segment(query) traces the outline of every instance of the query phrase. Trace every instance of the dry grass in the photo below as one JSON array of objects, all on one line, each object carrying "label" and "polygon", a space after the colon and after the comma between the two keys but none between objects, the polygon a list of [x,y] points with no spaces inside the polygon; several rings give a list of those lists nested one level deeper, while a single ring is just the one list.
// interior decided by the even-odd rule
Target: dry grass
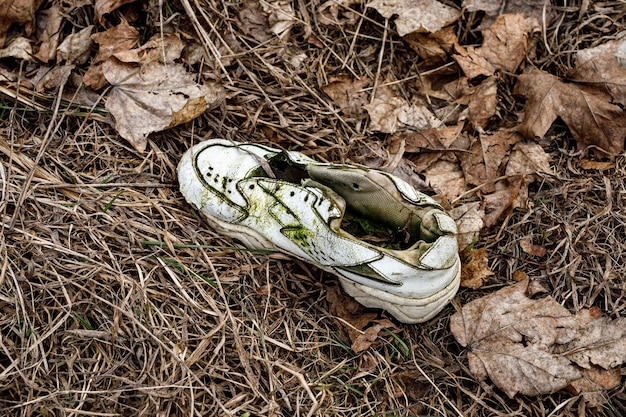
[{"label": "dry grass", "polygon": [[[312,267],[274,255],[243,250],[212,232],[177,191],[175,168],[182,151],[201,138],[218,136],[300,149],[321,160],[358,161],[363,147],[384,148],[385,137],[366,134],[364,117],[348,117],[335,111],[319,87],[340,72],[396,82],[400,90],[412,94],[420,88],[415,55],[376,14],[356,3],[357,23],[341,27],[319,25],[316,2],[294,1],[305,21],[297,26],[287,46],[274,38],[260,43],[241,32],[236,15],[242,4],[206,0],[193,6],[185,0],[175,28],[201,40],[210,57],[222,54],[221,62],[210,58],[200,70],[223,83],[228,95],[223,107],[182,128],[152,137],[145,155],[132,151],[107,124],[91,119],[32,110],[7,97],[0,123],[0,409],[5,415],[26,416],[142,415],[149,416],[496,416],[623,416],[626,412],[624,387],[613,390],[604,408],[587,410],[583,401],[568,393],[512,400],[487,385],[475,383],[468,371],[465,352],[449,333],[448,320],[455,307],[450,306],[427,324],[401,326],[358,355],[351,351],[340,322],[331,314],[328,298],[337,295],[336,279]],[[488,248],[495,276],[482,290],[459,292],[456,306],[509,284],[517,268],[546,283],[554,297],[572,310],[596,305],[612,317],[623,316],[626,305],[626,161],[618,157],[615,168],[602,172],[581,169],[577,157],[569,157],[562,128],[555,128],[554,142],[547,145],[554,159],[555,176],[536,183],[530,197],[535,206],[527,211],[515,211],[477,244]],[[606,4],[597,20],[571,9],[557,10],[562,15],[546,34],[553,55],[538,54],[542,66],[561,70],[570,64],[571,52],[619,32],[602,33],[604,15],[623,25],[624,5]],[[549,249],[549,257],[541,262],[520,250],[518,242],[527,237]],[[458,29],[472,40],[473,16],[467,16]],[[305,63],[295,68],[285,59],[305,52]]]}]

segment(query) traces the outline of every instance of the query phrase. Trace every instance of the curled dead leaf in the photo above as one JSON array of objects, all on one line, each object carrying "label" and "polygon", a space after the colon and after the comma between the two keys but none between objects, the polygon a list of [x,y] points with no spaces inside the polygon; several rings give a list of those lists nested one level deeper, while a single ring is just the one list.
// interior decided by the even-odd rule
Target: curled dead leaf
[{"label": "curled dead leaf", "polygon": [[461,254],[462,258],[461,281],[461,286],[475,290],[483,286],[487,278],[494,275],[494,274],[488,265],[487,250],[484,248],[469,250],[465,249]]},{"label": "curled dead leaf", "polygon": [[243,32],[245,34],[260,42],[264,42],[271,39],[272,35],[268,26],[267,17],[264,13],[259,1],[255,0],[244,1],[238,13],[238,25]]},{"label": "curled dead leaf", "polygon": [[32,48],[30,42],[27,38],[23,37],[17,37],[8,44],[6,48],[0,49],[0,58],[5,58],[9,57],[23,60],[28,61],[32,59]]},{"label": "curled dead leaf", "polygon": [[457,42],[457,38],[455,32],[454,27],[448,26],[435,32],[426,34],[417,32],[412,32],[405,37],[405,40],[408,44],[420,57],[424,62],[426,66],[432,66],[441,65],[447,62],[449,55],[453,50],[454,46]]},{"label": "curled dead leaf", "polygon": [[524,252],[539,257],[544,257],[547,253],[547,249],[543,246],[532,244],[531,240],[527,238],[520,240],[520,246]]},{"label": "curled dead leaf", "polygon": [[550,23],[552,15],[552,7],[551,3],[544,0],[527,0],[515,1],[493,0],[463,0],[463,8],[471,12],[484,11],[486,15],[483,19],[480,28],[484,28],[489,27],[501,14],[519,14],[533,19],[537,22],[543,22],[546,26]]},{"label": "curled dead leaf", "polygon": [[508,132],[504,130],[499,130],[492,134],[482,133],[475,137],[471,146],[469,156],[460,158],[465,177],[468,183],[477,186],[482,186],[483,192],[488,193],[495,191],[495,180],[502,175],[501,166],[506,160],[506,156],[510,153],[513,146],[522,140],[522,136],[514,132]]},{"label": "curled dead leaf", "polygon": [[48,9],[44,10],[39,13],[38,24],[39,27],[43,27],[43,31],[40,38],[41,42],[39,50],[35,55],[36,58],[45,63],[46,63],[54,58],[56,54],[56,49],[60,42],[61,28],[63,20],[63,12],[60,5],[57,3],[53,3]]},{"label": "curled dead leaf", "polygon": [[328,0],[322,4],[318,9],[319,22],[324,25],[339,25],[339,26],[355,24],[360,16],[349,8],[354,4],[359,3],[359,0]]},{"label": "curled dead leaf", "polygon": [[282,39],[287,39],[290,35],[291,29],[296,22],[296,18],[294,8],[291,0],[268,0],[260,2],[261,6],[267,17],[270,28],[270,31]]}]

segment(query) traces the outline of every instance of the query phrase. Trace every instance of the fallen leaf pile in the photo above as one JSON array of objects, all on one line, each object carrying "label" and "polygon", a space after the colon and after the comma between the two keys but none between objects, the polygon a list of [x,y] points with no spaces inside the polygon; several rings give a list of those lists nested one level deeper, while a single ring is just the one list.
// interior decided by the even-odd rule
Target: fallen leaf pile
[{"label": "fallen leaf pile", "polygon": [[470,350],[467,355],[471,372],[478,381],[484,381],[488,378],[511,398],[518,393],[531,396],[551,393],[566,388],[576,393],[582,393],[591,403],[602,404],[603,392],[619,385],[621,378],[620,367],[626,360],[626,319],[611,320],[603,316],[598,308],[583,310],[574,315],[550,297],[534,298],[545,290],[536,281],[525,280],[467,304],[451,317],[451,330],[458,342]]}]

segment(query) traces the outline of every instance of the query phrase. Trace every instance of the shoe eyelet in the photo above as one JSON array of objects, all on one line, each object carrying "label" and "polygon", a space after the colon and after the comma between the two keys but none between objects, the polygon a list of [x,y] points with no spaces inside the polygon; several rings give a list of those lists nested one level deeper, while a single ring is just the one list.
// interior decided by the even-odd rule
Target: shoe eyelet
[{"label": "shoe eyelet", "polygon": [[248,188],[251,190],[253,190],[255,188],[254,184],[250,184]]}]

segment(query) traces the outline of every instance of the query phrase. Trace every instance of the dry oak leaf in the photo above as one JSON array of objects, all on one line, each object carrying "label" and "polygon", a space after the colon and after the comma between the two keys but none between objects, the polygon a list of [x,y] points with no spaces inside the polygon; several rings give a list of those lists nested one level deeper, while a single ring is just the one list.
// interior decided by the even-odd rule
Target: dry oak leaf
[{"label": "dry oak leaf", "polygon": [[399,35],[404,36],[413,32],[435,32],[452,23],[458,19],[461,13],[458,9],[439,2],[434,0],[373,0],[366,5],[375,9],[385,18],[390,18],[396,14],[395,24]]},{"label": "dry oak leaf", "polygon": [[467,304],[451,317],[451,331],[461,345],[469,347],[468,360],[471,373],[481,382],[488,378],[511,398],[518,393],[531,396],[551,393],[567,387],[579,380],[587,377],[585,369],[606,370],[620,366],[626,359],[626,320],[597,319],[597,315],[593,310],[582,310],[574,316],[551,297],[533,299],[538,294],[546,290],[534,281],[526,280],[505,288]]},{"label": "dry oak leaf", "polygon": [[143,152],[147,145],[147,138],[150,133],[164,130],[193,119],[220,102],[223,98],[223,91],[219,86],[198,84],[182,65],[153,62],[140,66],[121,62],[112,58],[103,64],[103,71],[107,80],[113,87],[105,106],[114,119],[114,125],[118,133],[132,144],[138,151]]},{"label": "dry oak leaf", "polygon": [[525,57],[529,46],[529,33],[539,29],[536,20],[527,18],[520,14],[505,14],[499,16],[495,23],[484,31],[482,45],[478,48],[456,45],[457,54],[452,55],[468,78],[472,79],[480,75],[490,76],[499,70],[510,72],[515,72]]},{"label": "dry oak leaf", "polygon": [[93,89],[97,90],[105,86],[107,82],[102,71],[102,64],[115,53],[128,50],[132,48],[138,43],[140,34],[137,29],[128,24],[124,19],[118,25],[107,30],[92,35],[91,39],[99,46],[98,53],[92,61],[91,65],[83,77],[83,82]]},{"label": "dry oak leaf", "polygon": [[24,25],[26,35],[30,36],[35,29],[35,13],[44,0],[4,0],[0,2],[0,47],[4,46],[4,44],[8,30],[13,24]]},{"label": "dry oak leaf", "polygon": [[584,148],[591,146],[599,148],[600,152],[612,156],[622,153],[624,149],[624,138],[626,134],[626,115],[620,107],[609,102],[609,95],[597,90],[586,90],[575,84],[561,82],[559,78],[537,69],[533,69],[519,77],[513,93],[527,97],[525,108],[523,122],[516,128],[528,139],[540,138],[544,136],[556,118],[559,117],[565,122],[579,147]]},{"label": "dry oak leaf", "polygon": [[576,57],[576,65],[573,73],[568,76],[568,79],[578,82],[587,83],[596,87],[601,86],[612,98],[613,102],[626,106],[626,36],[619,39],[610,41],[592,48],[585,49],[577,52]]}]

